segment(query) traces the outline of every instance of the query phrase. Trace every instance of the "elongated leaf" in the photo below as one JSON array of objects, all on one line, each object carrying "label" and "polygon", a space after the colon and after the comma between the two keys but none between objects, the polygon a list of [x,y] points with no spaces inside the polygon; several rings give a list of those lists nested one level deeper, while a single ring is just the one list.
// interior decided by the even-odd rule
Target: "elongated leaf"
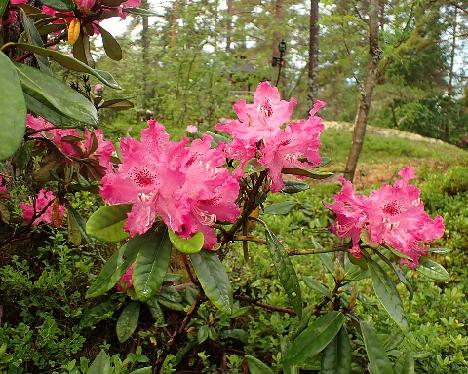
[{"label": "elongated leaf", "polygon": [[200,252],[203,246],[204,242],[204,234],[201,232],[196,233],[189,239],[182,239],[175,233],[171,230],[169,230],[169,237],[171,241],[175,248],[181,252],[189,254],[196,253]]},{"label": "elongated leaf", "polygon": [[265,226],[265,235],[270,254],[278,276],[288,296],[290,302],[300,319],[302,313],[302,297],[299,282],[290,258],[285,249],[276,236]]},{"label": "elongated leaf", "polygon": [[126,99],[111,99],[103,102],[99,105],[99,109],[111,109],[117,111],[130,109],[134,107],[134,105],[130,100]]},{"label": "elongated leaf", "polygon": [[23,64],[18,64],[16,67],[23,91],[25,93],[31,96],[46,106],[60,113],[64,116],[76,121],[94,126],[98,123],[97,112],[93,104],[82,95],[72,89],[57,79],[44,73],[39,70]]},{"label": "elongated leaf", "polygon": [[300,168],[283,168],[282,171],[283,174],[289,174],[308,177],[314,179],[324,179],[329,177],[334,174],[332,172],[320,171],[310,169]]},{"label": "elongated leaf", "polygon": [[128,238],[128,234],[123,228],[127,219],[127,213],[131,210],[131,205],[113,205],[111,206],[102,206],[90,216],[86,224],[86,230],[87,234],[96,238],[97,239],[108,242],[118,242]]},{"label": "elongated leaf", "polygon": [[132,336],[135,331],[137,327],[140,311],[140,303],[132,301],[123,310],[117,321],[116,326],[116,332],[119,342],[122,343],[128,340]]},{"label": "elongated leaf", "polygon": [[118,61],[122,59],[122,50],[119,44],[115,39],[108,31],[101,27],[102,26],[97,25],[98,28],[100,32],[103,45],[106,55],[112,59]]},{"label": "elongated leaf", "polygon": [[450,252],[450,250],[449,248],[439,247],[433,247],[435,248],[430,248],[426,251],[433,253],[441,254],[445,254]]},{"label": "elongated leaf", "polygon": [[379,340],[376,333],[370,324],[364,321],[361,321],[360,325],[366,349],[368,354],[369,360],[369,370],[371,374],[394,374],[393,368],[382,344]]},{"label": "elongated leaf", "polygon": [[293,201],[283,201],[285,202],[275,203],[268,206],[264,209],[264,214],[283,215],[290,213],[293,208],[297,205],[297,203]]},{"label": "elongated leaf", "polygon": [[63,115],[54,109],[47,106],[42,103],[38,100],[28,94],[23,92],[26,105],[27,109],[38,116],[42,117],[52,123],[61,128],[79,128],[84,126],[84,124],[77,121],[69,118]]},{"label": "elongated leaf", "polygon": [[352,356],[351,347],[347,331],[344,325],[343,325],[338,333],[323,352],[321,363],[321,374],[347,374],[351,373],[351,360]]},{"label": "elongated leaf", "polygon": [[196,274],[206,295],[216,307],[224,313],[229,315],[232,314],[233,310],[232,288],[227,274],[221,262],[215,253],[204,250],[196,254],[190,254],[190,259]]},{"label": "elongated leaf", "polygon": [[93,68],[95,67],[95,62],[91,54],[89,36],[83,33],[80,33],[77,39],[73,45],[72,51],[73,57],[90,67]]},{"label": "elongated leaf", "polygon": [[7,7],[9,2],[9,0],[0,0],[0,18],[2,18]]},{"label": "elongated leaf", "polygon": [[101,4],[108,7],[116,7],[120,5],[126,1],[128,0],[101,0]]},{"label": "elongated leaf", "polygon": [[0,160],[4,160],[13,155],[15,151],[19,148],[25,131],[26,115],[26,108],[20,82],[15,67],[10,60],[4,53],[0,52],[0,85],[2,92],[0,95]]},{"label": "elongated leaf", "polygon": [[139,300],[144,301],[148,300],[158,292],[162,284],[168,268],[170,261],[172,245],[166,227],[161,227],[151,234],[153,240],[142,247],[139,252],[136,259],[133,275],[133,285]]},{"label": "elongated leaf", "polygon": [[445,282],[450,280],[450,275],[444,267],[438,263],[430,259],[426,258],[421,258],[419,266],[415,269],[420,273],[425,276],[431,279],[438,281],[443,281]]},{"label": "elongated leaf", "polygon": [[88,370],[88,374],[109,374],[110,372],[110,359],[108,355],[102,350],[101,350],[92,363]]},{"label": "elongated leaf", "polygon": [[246,355],[245,358],[246,360],[251,374],[274,374],[274,373],[270,367],[269,367],[261,361],[253,356],[249,355]]},{"label": "elongated leaf", "polygon": [[92,68],[85,63],[73,57],[65,55],[55,51],[48,49],[42,48],[38,46],[28,44],[20,43],[14,43],[13,45],[18,47],[24,50],[32,52],[38,55],[49,57],[56,61],[67,69],[92,75],[106,85],[112,88],[117,89],[121,89],[120,85],[116,82],[112,75],[108,72]]},{"label": "elongated leaf", "polygon": [[69,216],[72,216],[82,237],[83,237],[88,243],[89,239],[86,233],[86,223],[79,213],[74,209],[71,205],[67,204],[67,211]]},{"label": "elongated leaf", "polygon": [[288,366],[302,363],[308,358],[316,355],[328,346],[343,325],[344,317],[340,312],[333,311],[317,319],[297,336],[292,343],[283,360],[284,365]]},{"label": "elongated leaf", "polygon": [[137,15],[144,17],[150,17],[152,16],[163,17],[163,16],[154,12],[153,11],[139,8],[126,8],[126,7],[122,9],[124,12],[132,14]]},{"label": "elongated leaf", "polygon": [[108,300],[101,303],[85,311],[80,321],[81,327],[91,327],[96,325],[100,321],[106,319],[111,318],[118,305],[118,303],[112,300]]},{"label": "elongated leaf", "polygon": [[376,295],[382,305],[389,315],[403,330],[407,330],[409,327],[403,307],[400,296],[392,280],[384,270],[374,261],[369,261],[368,264],[370,270],[373,288]]},{"label": "elongated leaf", "polygon": [[[20,9],[20,14],[22,25],[23,23],[24,30],[27,36],[28,42],[33,45],[41,48],[45,48],[40,34],[36,28],[34,22],[30,19],[28,17],[24,11]],[[36,54],[35,55],[38,63],[41,70],[48,74],[52,74],[50,67],[49,61],[48,61],[47,57]]]},{"label": "elongated leaf", "polygon": [[43,4],[53,9],[61,11],[70,11],[75,9],[75,5],[73,1],[71,0],[40,0]]},{"label": "elongated leaf", "polygon": [[404,352],[397,360],[395,364],[394,370],[395,374],[414,374],[414,359],[411,353],[409,352]]},{"label": "elongated leaf", "polygon": [[144,234],[143,236],[136,236],[114,253],[104,265],[96,280],[91,285],[86,294],[86,298],[96,297],[103,294],[112,288],[126,271],[130,265],[135,259],[138,252],[144,247],[150,245],[154,240],[154,234],[152,232]]},{"label": "elongated leaf", "polygon": [[311,276],[304,276],[302,279],[307,286],[311,289],[315,290],[319,292],[325,296],[330,296],[330,290],[323,284]]},{"label": "elongated leaf", "polygon": [[145,367],[143,368],[137,369],[129,373],[130,374],[151,374],[152,372],[152,367]]},{"label": "elongated leaf", "polygon": [[298,181],[291,180],[287,180],[286,182],[285,180],[285,185],[281,191],[290,194],[294,194],[303,191],[308,190],[310,187],[307,183]]}]

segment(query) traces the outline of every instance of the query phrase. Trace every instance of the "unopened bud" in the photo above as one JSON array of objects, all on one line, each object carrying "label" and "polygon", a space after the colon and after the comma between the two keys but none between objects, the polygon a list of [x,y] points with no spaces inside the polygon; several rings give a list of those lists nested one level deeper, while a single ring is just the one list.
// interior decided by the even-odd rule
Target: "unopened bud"
[{"label": "unopened bud", "polygon": [[80,23],[79,19],[75,18],[73,19],[72,19],[68,27],[68,42],[70,45],[74,45],[74,44],[77,40],[80,34]]}]

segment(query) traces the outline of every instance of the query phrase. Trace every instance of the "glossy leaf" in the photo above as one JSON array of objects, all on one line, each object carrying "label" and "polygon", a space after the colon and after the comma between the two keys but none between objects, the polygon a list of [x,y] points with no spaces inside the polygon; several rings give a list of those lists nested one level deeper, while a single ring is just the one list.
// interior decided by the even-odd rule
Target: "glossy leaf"
[{"label": "glossy leaf", "polygon": [[293,194],[304,191],[309,189],[310,187],[307,183],[293,180],[286,180],[285,183],[284,181],[285,185],[281,191],[289,194]]},{"label": "glossy leaf", "polygon": [[61,11],[70,11],[75,9],[75,5],[73,1],[71,0],[40,0],[42,4],[43,4],[53,9]]},{"label": "glossy leaf", "polygon": [[[23,25],[25,34],[26,34],[28,42],[33,45],[44,49],[44,45],[41,36],[34,23],[26,14],[23,10],[20,10],[20,14],[21,22]],[[35,54],[36,59],[41,70],[48,74],[52,74],[50,67],[49,61],[48,61],[47,57],[37,54]]]},{"label": "glossy leaf", "polygon": [[302,299],[300,287],[298,279],[290,258],[287,252],[276,236],[265,226],[265,235],[272,261],[280,281],[288,296],[289,301],[300,318],[302,313]]},{"label": "glossy leaf", "polygon": [[108,7],[116,7],[120,5],[126,1],[128,0],[101,0],[101,4]]},{"label": "glossy leaf", "polygon": [[104,49],[107,56],[114,60],[118,61],[122,59],[122,50],[119,44],[115,39],[108,31],[101,27],[102,26],[97,25],[98,29],[99,29]]},{"label": "glossy leaf", "polygon": [[128,233],[124,231],[124,226],[127,220],[127,213],[131,210],[131,205],[113,205],[109,206],[102,206],[90,216],[86,224],[86,230],[87,234],[96,238],[97,239],[108,242],[119,242],[129,237]]},{"label": "glossy leaf", "polygon": [[330,296],[330,290],[323,284],[311,276],[303,276],[302,280],[303,280],[306,285],[311,289],[319,292],[325,296]]},{"label": "glossy leaf", "polygon": [[370,270],[373,288],[376,295],[382,305],[389,315],[403,330],[407,330],[409,327],[403,307],[400,296],[393,281],[383,269],[375,261],[369,261],[368,265]]},{"label": "glossy leaf", "polygon": [[99,105],[98,109],[106,109],[104,108],[115,110],[115,111],[126,110],[130,109],[134,107],[134,105],[130,100],[126,99],[112,99],[104,101]]},{"label": "glossy leaf", "polygon": [[112,288],[126,271],[130,265],[135,259],[138,253],[142,247],[150,245],[154,242],[154,237],[152,233],[148,233],[141,236],[136,236],[121,247],[120,247],[118,251],[114,253],[104,265],[95,281],[91,285],[86,294],[86,298],[95,297],[103,294]]},{"label": "glossy leaf", "polygon": [[223,265],[216,254],[216,253],[203,250],[196,254],[190,254],[190,259],[196,274],[206,295],[216,307],[224,313],[230,315],[233,311],[233,298],[231,285],[227,274]]},{"label": "glossy leaf", "polygon": [[4,160],[13,155],[20,146],[25,131],[26,115],[26,107],[19,79],[15,67],[10,60],[4,53],[0,52],[0,86],[3,92],[0,96],[0,160]]},{"label": "glossy leaf", "polygon": [[151,374],[152,372],[152,367],[145,367],[143,368],[137,369],[129,373],[130,374]]},{"label": "glossy leaf", "polygon": [[170,263],[171,253],[172,247],[166,227],[160,227],[159,229],[151,233],[152,240],[147,242],[140,250],[135,261],[135,265],[133,273],[133,285],[139,300],[144,301],[148,300],[158,292],[162,284]]},{"label": "glossy leaf", "polygon": [[23,91],[44,105],[58,112],[62,115],[76,121],[93,126],[97,125],[98,121],[97,116],[97,112],[93,104],[82,95],[75,91],[59,80],[36,69],[24,64],[17,64],[16,67]]},{"label": "glossy leaf", "polygon": [[319,171],[311,169],[299,168],[283,168],[282,171],[283,174],[289,174],[308,177],[314,179],[324,179],[329,177],[333,175],[333,173],[331,172],[323,171]]},{"label": "glossy leaf", "polygon": [[414,359],[411,353],[409,352],[404,352],[403,354],[399,356],[395,364],[394,369],[395,374],[414,374]]},{"label": "glossy leaf", "polygon": [[169,237],[171,241],[175,248],[181,252],[188,254],[197,253],[202,249],[204,242],[204,235],[202,232],[198,232],[189,239],[184,239],[179,237],[176,233],[169,229]]},{"label": "glossy leaf", "polygon": [[442,281],[446,282],[450,280],[450,275],[444,267],[438,263],[428,258],[421,258],[420,263],[416,269],[420,273],[426,277],[438,281]]},{"label": "glossy leaf", "polygon": [[245,358],[247,362],[249,370],[251,374],[274,374],[273,370],[261,361],[253,356],[249,355],[246,355]]},{"label": "glossy leaf", "polygon": [[74,209],[71,205],[67,204],[67,211],[69,216],[72,216],[82,237],[87,241],[89,241],[89,239],[86,232],[86,223],[79,213]]},{"label": "glossy leaf", "polygon": [[285,215],[291,212],[292,210],[297,204],[295,201],[283,201],[283,202],[271,204],[264,209],[264,214],[281,215]]},{"label": "glossy leaf", "polygon": [[333,311],[317,319],[300,333],[293,341],[288,350],[282,362],[287,366],[303,363],[308,358],[316,355],[326,348],[337,334],[344,322],[344,316],[339,312]]},{"label": "glossy leaf", "polygon": [[89,36],[85,34],[81,33],[78,36],[78,37],[73,45],[72,51],[73,57],[90,67],[93,68],[95,67],[95,62],[91,54]]},{"label": "glossy leaf", "polygon": [[390,361],[381,342],[380,341],[375,331],[370,324],[364,321],[361,321],[360,324],[363,337],[365,345],[369,360],[369,370],[371,374],[395,374]]},{"label": "glossy leaf", "polygon": [[132,336],[135,331],[137,327],[140,311],[140,303],[133,301],[126,305],[119,317],[116,324],[116,331],[117,337],[120,343],[124,343],[126,341]]},{"label": "glossy leaf", "polygon": [[110,357],[102,350],[101,350],[92,363],[88,370],[88,374],[109,374],[110,372]]},{"label": "glossy leaf", "polygon": [[14,45],[24,50],[32,52],[35,54],[51,58],[66,68],[74,71],[89,74],[95,77],[103,83],[108,86],[115,89],[121,89],[120,85],[118,84],[110,73],[97,69],[91,67],[79,60],[73,57],[65,55],[61,53],[48,49],[37,46],[21,43],[14,43]]},{"label": "glossy leaf", "polygon": [[162,15],[156,13],[150,10],[143,9],[139,8],[123,8],[123,11],[134,15],[138,15],[144,17],[148,17],[155,16],[162,17]]},{"label": "glossy leaf", "polygon": [[325,349],[322,354],[321,367],[321,374],[347,374],[351,373],[351,364],[352,352],[349,337],[345,326],[343,325],[338,333],[335,337]]},{"label": "glossy leaf", "polygon": [[0,18],[2,18],[7,7],[9,3],[9,0],[0,0]]},{"label": "glossy leaf", "polygon": [[449,248],[439,247],[433,247],[435,248],[430,248],[426,251],[428,252],[440,254],[445,254],[450,252],[450,250]]},{"label": "glossy leaf", "polygon": [[118,303],[112,300],[108,300],[101,303],[85,311],[80,321],[81,327],[91,327],[96,325],[99,321],[111,318],[118,305]]}]

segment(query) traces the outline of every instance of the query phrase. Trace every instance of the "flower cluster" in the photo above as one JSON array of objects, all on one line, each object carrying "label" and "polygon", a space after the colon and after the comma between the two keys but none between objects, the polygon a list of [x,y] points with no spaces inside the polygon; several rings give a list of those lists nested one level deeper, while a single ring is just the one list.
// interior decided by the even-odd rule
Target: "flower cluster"
[{"label": "flower cluster", "polygon": [[59,204],[57,198],[53,192],[41,189],[38,194],[33,204],[27,204],[22,202],[19,204],[22,211],[23,220],[31,221],[34,217],[33,225],[38,225],[42,223],[51,224],[57,227],[61,226],[65,209],[63,205]]},{"label": "flower cluster", "polygon": [[189,140],[185,138],[177,142],[171,141],[164,127],[155,121],[150,120],[146,129],[142,130],[140,141],[129,137],[121,140],[120,147],[123,162],[116,171],[109,169],[102,180],[100,194],[107,204],[132,204],[132,209],[128,214],[128,219],[125,228],[131,235],[142,234],[150,229],[157,218],[161,218],[167,226],[182,237],[187,238],[200,230],[205,236],[205,248],[211,248],[216,242],[215,230],[211,227],[217,220],[233,222],[239,214],[239,209],[235,203],[239,192],[239,182],[223,167],[225,160],[223,153],[218,149],[211,148],[212,137],[207,135],[195,140],[189,146]]},{"label": "flower cluster", "polygon": [[232,106],[238,118],[234,120],[230,120],[216,125],[216,130],[225,132],[232,135],[233,139],[231,143],[225,144],[224,151],[227,157],[240,162],[235,174],[241,177],[244,173],[243,168],[248,161],[256,159],[260,165],[268,169],[268,174],[272,181],[271,192],[279,192],[284,186],[281,171],[285,168],[308,167],[320,164],[319,148],[320,144],[319,137],[324,128],[321,118],[314,114],[326,104],[318,100],[310,112],[308,120],[301,120],[289,123],[296,100],[287,101],[281,99],[278,89],[272,86],[267,82],[261,82],[256,90],[253,104],[247,104],[245,100],[239,100]]},{"label": "flower cluster", "polygon": [[441,216],[431,219],[424,209],[424,205],[420,198],[420,190],[407,182],[414,176],[414,170],[406,166],[399,173],[400,178],[392,185],[384,185],[379,190],[371,192],[370,196],[358,195],[354,192],[352,184],[348,181],[341,179],[343,185],[341,191],[334,196],[334,202],[325,206],[336,214],[336,223],[332,230],[338,237],[350,237],[353,244],[351,252],[356,258],[362,254],[359,245],[361,234],[365,229],[372,243],[388,245],[408,258],[401,261],[413,269],[418,265],[420,256],[425,254],[428,247],[427,243],[442,237],[444,232],[444,222]]},{"label": "flower cluster", "polygon": [[5,184],[5,182],[3,176],[0,175],[0,200],[2,199],[6,199],[10,198],[10,196],[7,192],[7,188]]}]

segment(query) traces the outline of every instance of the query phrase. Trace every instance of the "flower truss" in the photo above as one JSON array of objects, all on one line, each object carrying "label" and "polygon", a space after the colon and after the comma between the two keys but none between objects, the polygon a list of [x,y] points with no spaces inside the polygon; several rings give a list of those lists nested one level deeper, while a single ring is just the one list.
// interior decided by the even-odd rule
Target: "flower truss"
[{"label": "flower truss", "polygon": [[53,192],[41,189],[38,194],[33,204],[27,204],[22,202],[19,204],[22,211],[23,219],[29,221],[31,221],[34,217],[33,225],[38,225],[42,223],[51,224],[57,227],[61,226],[65,208],[63,205],[59,204],[57,198]]}]

